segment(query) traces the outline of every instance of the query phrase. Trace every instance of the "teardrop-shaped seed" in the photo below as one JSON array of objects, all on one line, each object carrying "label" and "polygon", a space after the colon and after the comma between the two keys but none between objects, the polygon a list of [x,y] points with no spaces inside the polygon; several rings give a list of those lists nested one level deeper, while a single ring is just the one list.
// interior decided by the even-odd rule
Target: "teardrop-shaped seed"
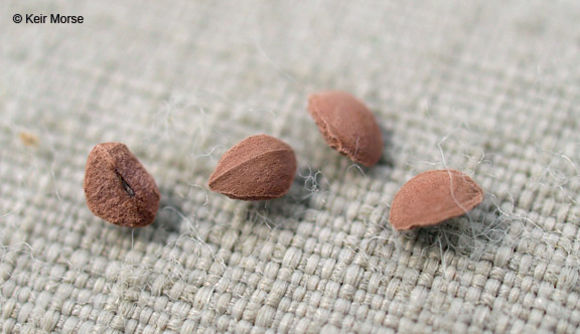
[{"label": "teardrop-shaped seed", "polygon": [[390,209],[390,221],[393,227],[398,230],[407,230],[420,227],[435,225],[450,218],[456,217],[466,213],[482,202],[483,198],[483,190],[469,176],[456,170],[447,169],[443,170],[432,170],[419,174],[404,184],[395,196]]},{"label": "teardrop-shaped seed", "polygon": [[276,138],[262,134],[248,137],[229,149],[220,159],[208,182],[211,190],[225,195],[231,198],[245,200],[263,200],[277,198],[286,194],[290,188],[296,172],[297,166],[295,155],[293,150],[290,146]]},{"label": "teardrop-shaped seed", "polygon": [[381,156],[383,148],[382,134],[373,114],[364,104],[349,93],[338,91],[329,91],[310,95],[308,102],[308,110],[329,146],[337,150],[355,162],[370,167],[377,163]]},{"label": "teardrop-shaped seed", "polygon": [[134,227],[140,227],[148,225],[153,222],[159,207],[160,194],[154,179],[135,156],[129,150],[124,144],[115,142],[97,144],[89,154],[85,169],[84,188],[87,206],[97,216],[111,223],[123,226]]}]

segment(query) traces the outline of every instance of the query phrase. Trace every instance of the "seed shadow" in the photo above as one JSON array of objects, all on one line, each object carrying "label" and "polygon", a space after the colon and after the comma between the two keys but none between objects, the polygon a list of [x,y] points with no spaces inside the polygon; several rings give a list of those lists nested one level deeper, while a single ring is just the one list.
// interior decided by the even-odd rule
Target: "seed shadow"
[{"label": "seed shadow", "polygon": [[419,245],[423,248],[439,248],[442,253],[449,250],[459,255],[467,256],[474,259],[478,259],[486,253],[495,249],[502,243],[507,233],[509,226],[508,222],[504,219],[496,205],[492,203],[490,199],[486,197],[483,203],[465,215],[450,219],[438,225],[411,230],[399,233],[403,240],[407,240]]},{"label": "seed shadow", "polygon": [[392,142],[393,134],[393,130],[385,127],[383,125],[379,125],[381,132],[383,140],[383,148],[381,157],[377,163],[377,166],[385,166],[391,168],[395,167],[395,161],[393,147]]},{"label": "seed shadow", "polygon": [[303,167],[298,170],[297,174],[289,191],[286,195],[280,198],[271,200],[250,202],[247,208],[246,219],[254,221],[263,220],[267,223],[277,222],[286,220],[299,221],[303,220],[306,212],[311,206],[311,202],[312,198],[316,193],[326,191],[328,184],[325,180],[320,170],[309,167]]},{"label": "seed shadow", "polygon": [[139,228],[124,228],[119,232],[126,238],[131,239],[131,245],[138,241],[145,243],[154,242],[165,246],[172,238],[177,238],[182,230],[184,222],[188,219],[187,215],[182,208],[184,200],[175,195],[170,189],[160,187],[161,198],[159,208],[154,222],[147,226]]}]

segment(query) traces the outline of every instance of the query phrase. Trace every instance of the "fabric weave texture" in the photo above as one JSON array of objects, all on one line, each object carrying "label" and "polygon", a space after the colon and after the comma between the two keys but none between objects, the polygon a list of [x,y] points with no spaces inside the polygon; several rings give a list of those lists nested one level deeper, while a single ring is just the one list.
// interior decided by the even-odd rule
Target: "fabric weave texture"
[{"label": "fabric weave texture", "polygon": [[[580,325],[580,4],[576,1],[424,1],[420,2],[284,1],[33,1],[2,1],[0,79],[0,330],[5,333],[192,333],[196,332],[281,333],[408,333],[443,332],[578,333]],[[156,222],[147,227],[133,230],[109,224],[92,215],[85,203],[82,186],[87,155],[95,144],[110,141],[124,142],[157,180],[162,199]],[[241,139],[260,132],[276,136],[295,148],[299,172],[287,197],[265,202],[236,201],[209,191],[206,182],[222,153]],[[484,202],[468,214],[435,227],[398,234],[388,223],[389,206],[398,189],[417,173],[447,167],[469,174],[486,191]],[[361,168],[328,147],[305,108],[309,93],[330,89],[346,90],[364,101],[377,117],[385,139],[382,160],[373,168]],[[15,24],[11,19],[15,13],[84,15],[83,24]]]}]

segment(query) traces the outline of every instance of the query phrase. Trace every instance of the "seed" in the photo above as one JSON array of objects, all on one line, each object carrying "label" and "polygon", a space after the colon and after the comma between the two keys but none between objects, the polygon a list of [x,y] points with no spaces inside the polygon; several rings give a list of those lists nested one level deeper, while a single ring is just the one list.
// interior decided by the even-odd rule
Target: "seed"
[{"label": "seed", "polygon": [[124,144],[113,142],[97,144],[89,154],[85,168],[84,189],[88,207],[95,215],[111,223],[123,226],[134,227],[141,227],[151,224],[154,220],[159,206],[160,194],[154,179],[139,161]]},{"label": "seed", "polygon": [[479,185],[468,176],[458,171],[450,169],[426,171],[416,176],[403,185],[395,196],[390,209],[390,222],[396,230],[407,230],[419,227],[435,225],[445,220],[465,214],[483,201],[483,192]]},{"label": "seed", "polygon": [[286,194],[290,188],[296,172],[297,166],[295,155],[293,150],[290,146],[276,138],[262,134],[248,137],[229,149],[221,158],[209,179],[209,186],[211,190],[225,195],[231,198],[245,200],[266,200],[280,197]]},{"label": "seed", "polygon": [[308,100],[308,110],[329,145],[355,162],[370,167],[377,163],[381,156],[383,147],[383,142],[381,132],[374,116],[364,104],[349,93],[337,91],[329,91],[311,95]]}]

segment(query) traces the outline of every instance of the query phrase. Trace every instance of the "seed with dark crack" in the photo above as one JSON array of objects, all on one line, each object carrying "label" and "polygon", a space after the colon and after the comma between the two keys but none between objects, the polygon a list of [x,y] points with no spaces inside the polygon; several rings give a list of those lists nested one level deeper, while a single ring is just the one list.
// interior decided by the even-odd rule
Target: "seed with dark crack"
[{"label": "seed with dark crack", "polygon": [[215,170],[210,177],[209,182],[210,189],[223,194],[231,198],[245,200],[266,200],[280,197],[287,193],[290,188],[296,173],[297,165],[293,149],[288,145],[280,140],[270,136],[262,134],[248,137],[228,150],[221,158]]},{"label": "seed with dark crack", "polygon": [[433,170],[421,173],[404,184],[395,196],[390,209],[390,223],[398,230],[407,230],[419,227],[435,225],[445,220],[465,214],[483,201],[483,191],[479,185],[467,175],[456,170],[446,169],[442,170]]},{"label": "seed with dark crack", "polygon": [[124,144],[115,142],[97,144],[89,154],[85,169],[84,188],[87,206],[97,216],[111,223],[123,226],[134,227],[141,227],[151,224],[154,220],[159,207],[160,194],[154,179],[135,156],[129,150]]}]

